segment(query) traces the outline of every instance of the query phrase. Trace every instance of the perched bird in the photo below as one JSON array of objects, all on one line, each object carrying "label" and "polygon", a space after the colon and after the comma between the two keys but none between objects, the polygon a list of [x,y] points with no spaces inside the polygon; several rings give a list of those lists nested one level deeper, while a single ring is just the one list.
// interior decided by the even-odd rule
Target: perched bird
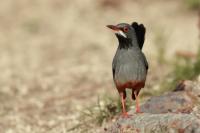
[{"label": "perched bird", "polygon": [[123,109],[123,116],[127,117],[128,115],[126,111],[125,105],[126,93],[126,89],[131,89],[132,91],[132,99],[137,101],[136,102],[136,112],[139,113],[140,111],[139,103],[139,99],[138,96],[141,88],[144,88],[148,69],[148,63],[144,54],[142,51],[143,43],[144,45],[145,36],[145,32],[146,30],[143,24],[139,24],[136,22],[134,22],[130,25],[126,23],[121,23],[116,25],[108,25],[106,26],[114,31],[119,43],[116,53],[113,60],[112,65],[113,79],[120,96]]}]

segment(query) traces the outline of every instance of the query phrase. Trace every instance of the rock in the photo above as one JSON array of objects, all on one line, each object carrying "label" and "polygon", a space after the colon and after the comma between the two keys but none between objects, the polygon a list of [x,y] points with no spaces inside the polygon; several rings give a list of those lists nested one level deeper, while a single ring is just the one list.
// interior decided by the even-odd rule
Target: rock
[{"label": "rock", "polygon": [[146,102],[146,103],[141,106],[141,111],[147,113],[156,113],[154,114],[160,113],[177,112],[189,113],[191,112],[194,105],[194,103],[193,98],[192,98],[185,92],[172,92],[162,96],[153,97]]},{"label": "rock", "polygon": [[136,114],[132,111],[129,112],[131,118],[119,118],[114,124],[107,128],[105,132],[114,133],[170,133],[200,133],[200,96],[200,83],[198,82],[186,81],[182,81],[177,87],[174,91],[160,96],[156,96],[151,98],[147,101],[141,106],[141,111],[144,112],[140,114]]},{"label": "rock", "polygon": [[166,114],[156,114],[144,113],[142,114],[134,114],[129,118],[120,118],[112,127],[107,130],[110,133],[119,133],[124,132],[122,133],[128,132],[133,133],[131,132],[146,133],[173,133],[175,132],[180,133],[184,132],[189,133],[200,133],[200,120],[196,117],[194,115],[186,114],[164,113]]}]

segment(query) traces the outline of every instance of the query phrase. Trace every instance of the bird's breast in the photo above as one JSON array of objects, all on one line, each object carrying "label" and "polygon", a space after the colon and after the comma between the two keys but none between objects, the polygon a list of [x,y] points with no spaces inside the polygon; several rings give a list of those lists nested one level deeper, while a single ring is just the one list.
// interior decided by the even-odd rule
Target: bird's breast
[{"label": "bird's breast", "polygon": [[113,61],[115,61],[115,69],[114,80],[119,82],[119,83],[123,84],[130,81],[145,81],[146,79],[146,70],[145,65],[141,57],[140,52],[141,51],[123,51],[116,54],[119,54],[117,55],[116,55]]}]

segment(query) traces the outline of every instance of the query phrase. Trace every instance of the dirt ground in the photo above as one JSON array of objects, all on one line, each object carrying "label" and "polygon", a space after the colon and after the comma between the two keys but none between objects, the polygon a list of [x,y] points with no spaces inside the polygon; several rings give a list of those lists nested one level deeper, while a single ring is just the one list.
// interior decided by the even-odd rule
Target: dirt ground
[{"label": "dirt ground", "polygon": [[156,51],[155,38],[161,33],[165,37],[166,45],[166,56],[168,60],[174,57],[175,50],[187,50],[196,52],[198,39],[197,18],[196,12],[189,11],[181,1],[174,1],[154,0],[150,2],[143,0],[130,0],[124,1],[120,0],[117,2],[101,0],[76,0],[70,1],[56,0],[19,0],[15,1],[9,0],[2,0],[0,6],[0,103],[0,132],[4,133],[66,133],[68,129],[80,122],[78,118],[82,109],[96,102],[97,97],[106,93],[118,97],[112,81],[111,64],[117,45],[117,41],[113,34],[105,26],[108,24],[116,24],[120,22],[128,22],[137,21],[143,23],[147,28],[146,43],[145,41],[144,51],[150,64],[150,70],[147,85],[149,89],[156,84],[153,80],[160,78],[159,67],[156,58],[157,53]]}]

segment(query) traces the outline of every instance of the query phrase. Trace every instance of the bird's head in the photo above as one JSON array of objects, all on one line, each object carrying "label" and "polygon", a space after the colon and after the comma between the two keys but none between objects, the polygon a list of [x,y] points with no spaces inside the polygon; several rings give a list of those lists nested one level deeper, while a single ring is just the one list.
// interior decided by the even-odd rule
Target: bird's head
[{"label": "bird's head", "polygon": [[113,25],[107,25],[107,27],[113,30],[118,39],[118,40],[127,41],[125,40],[129,41],[127,40],[131,41],[136,38],[134,37],[135,33],[135,29],[130,25],[126,23],[119,23],[121,24]]}]

